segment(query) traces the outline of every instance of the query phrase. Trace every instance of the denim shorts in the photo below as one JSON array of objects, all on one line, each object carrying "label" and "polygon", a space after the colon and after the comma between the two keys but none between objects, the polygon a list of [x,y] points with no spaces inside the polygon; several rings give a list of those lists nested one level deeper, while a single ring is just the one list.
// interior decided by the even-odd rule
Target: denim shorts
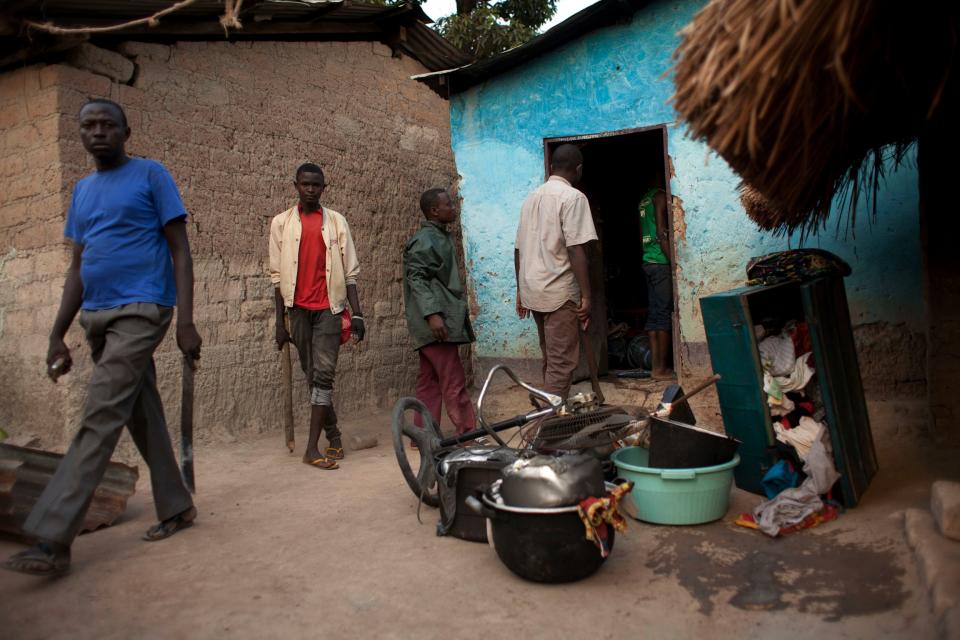
[{"label": "denim shorts", "polygon": [[645,330],[650,331],[672,331],[672,309],[673,305],[672,292],[672,281],[671,266],[667,264],[643,263],[643,269],[646,275],[648,296],[648,312]]}]

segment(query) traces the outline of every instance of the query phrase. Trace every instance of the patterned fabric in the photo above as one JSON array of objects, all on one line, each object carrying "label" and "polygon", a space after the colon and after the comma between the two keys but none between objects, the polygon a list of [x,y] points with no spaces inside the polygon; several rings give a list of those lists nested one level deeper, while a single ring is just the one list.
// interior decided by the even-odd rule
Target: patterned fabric
[{"label": "patterned fabric", "polygon": [[838,256],[827,251],[819,249],[797,249],[774,253],[750,259],[746,268],[748,286],[769,285],[792,281],[800,282],[814,279],[819,277],[838,275],[845,277],[851,274],[851,267]]},{"label": "patterned fabric", "polygon": [[[822,524],[836,520],[838,518],[839,512],[836,506],[827,503],[821,510],[810,514],[800,522],[780,529],[778,536],[787,535],[802,530],[816,527]],[[754,529],[760,529],[753,514],[748,512],[739,515],[734,524],[747,528]]]},{"label": "patterned fabric", "polygon": [[578,507],[578,513],[585,526],[586,539],[594,543],[598,548],[602,557],[606,558],[610,554],[609,533],[608,526],[612,526],[616,531],[622,532],[626,530],[627,523],[625,519],[620,513],[619,508],[620,500],[633,489],[633,482],[624,482],[601,498],[591,497],[581,501]]}]

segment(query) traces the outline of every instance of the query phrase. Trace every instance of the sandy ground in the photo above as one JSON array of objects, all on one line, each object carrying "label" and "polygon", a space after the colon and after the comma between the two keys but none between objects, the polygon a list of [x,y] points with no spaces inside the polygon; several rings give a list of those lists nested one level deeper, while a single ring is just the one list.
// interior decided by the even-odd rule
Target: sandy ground
[{"label": "sandy ground", "polygon": [[[343,422],[347,430],[380,434],[379,447],[349,454],[338,472],[310,469],[286,451],[280,431],[253,441],[200,449],[197,453],[198,525],[165,541],[147,544],[138,537],[155,520],[146,472],[124,516],[115,526],[81,537],[75,542],[73,572],[61,579],[41,579],[0,571],[0,620],[5,638],[315,638],[464,638],[468,637],[589,638],[937,638],[929,603],[895,513],[908,506],[925,506],[932,478],[956,476],[955,454],[920,445],[916,438],[896,440],[880,450],[881,471],[860,506],[828,525],[775,541],[732,524],[733,517],[757,503],[760,497],[735,490],[726,519],[700,527],[665,527],[632,522],[599,573],[579,583],[549,586],[526,582],[509,573],[489,546],[435,535],[437,512],[424,506],[418,525],[415,498],[402,482],[389,441],[389,415],[381,414]],[[514,393],[496,408],[502,411],[523,405],[522,395]],[[6,556],[21,546],[0,541],[0,555]]]}]

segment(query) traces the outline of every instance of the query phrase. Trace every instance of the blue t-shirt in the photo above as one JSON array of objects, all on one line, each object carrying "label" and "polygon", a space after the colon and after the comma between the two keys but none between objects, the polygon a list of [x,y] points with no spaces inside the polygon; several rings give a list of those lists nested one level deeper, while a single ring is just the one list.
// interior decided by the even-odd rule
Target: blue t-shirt
[{"label": "blue t-shirt", "polygon": [[186,216],[186,211],[172,177],[161,163],[148,159],[130,158],[126,163],[114,169],[98,171],[83,178],[75,186],[65,229],[66,237],[82,246],[81,276],[83,285],[82,309],[101,310],[136,302],[152,303],[172,307],[177,302],[171,253],[162,228],[171,221]]}]

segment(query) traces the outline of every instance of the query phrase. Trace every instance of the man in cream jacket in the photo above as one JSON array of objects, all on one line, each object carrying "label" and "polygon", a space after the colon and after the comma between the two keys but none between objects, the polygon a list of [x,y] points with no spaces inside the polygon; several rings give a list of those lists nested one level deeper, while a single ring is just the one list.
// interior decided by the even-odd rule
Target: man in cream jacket
[{"label": "man in cream jacket", "polygon": [[[290,340],[297,349],[301,365],[310,388],[311,415],[309,436],[303,461],[316,468],[333,470],[344,457],[341,435],[332,403],[333,384],[342,334],[348,326],[355,342],[363,341],[365,330],[356,283],[359,272],[359,264],[347,221],[341,214],[320,205],[319,201],[325,185],[324,174],[318,165],[306,162],[297,169],[294,183],[299,195],[298,204],[274,217],[271,224],[269,255],[271,280],[275,288],[276,320],[276,342],[279,350]],[[329,445],[322,453],[319,449],[320,431],[325,430]],[[288,333],[284,320],[284,313],[289,314],[290,328]]]}]

